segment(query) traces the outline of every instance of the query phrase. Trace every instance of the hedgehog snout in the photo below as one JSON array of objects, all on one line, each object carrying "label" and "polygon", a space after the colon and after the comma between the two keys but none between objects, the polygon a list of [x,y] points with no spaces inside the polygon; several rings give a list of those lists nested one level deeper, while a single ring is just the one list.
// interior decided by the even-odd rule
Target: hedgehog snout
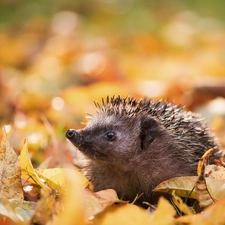
[{"label": "hedgehog snout", "polygon": [[73,129],[71,129],[67,131],[66,134],[67,139],[70,141],[76,146],[80,145],[81,141],[82,141],[81,138],[82,140],[80,133],[77,131]]},{"label": "hedgehog snout", "polygon": [[78,135],[77,131],[73,129],[71,129],[66,132],[66,136],[69,140],[70,139]]}]

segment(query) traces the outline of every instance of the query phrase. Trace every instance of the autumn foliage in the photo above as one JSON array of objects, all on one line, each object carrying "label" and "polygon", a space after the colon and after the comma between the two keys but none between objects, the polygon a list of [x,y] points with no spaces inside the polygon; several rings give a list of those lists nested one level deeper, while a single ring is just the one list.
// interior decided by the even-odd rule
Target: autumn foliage
[{"label": "autumn foliage", "polygon": [[[118,198],[116,192],[110,189],[94,192],[93,186],[73,165],[74,153],[64,135],[69,128],[80,129],[86,121],[85,113],[95,113],[93,101],[101,101],[102,97],[117,95],[141,98],[145,96],[156,99],[162,99],[183,105],[188,109],[201,113],[212,127],[222,147],[225,146],[225,67],[224,53],[225,31],[223,21],[210,17],[202,16],[190,10],[175,12],[172,5],[167,3],[154,11],[135,1],[122,1],[124,6],[117,1],[93,1],[99,3],[93,4],[85,1],[75,1],[75,7],[67,7],[62,3],[61,8],[49,15],[38,15],[25,19],[24,15],[12,24],[4,20],[4,13],[0,8],[0,125],[1,129],[0,134],[0,224],[7,225],[11,224],[86,225],[134,224],[139,225],[220,224],[225,224],[225,187],[224,183],[225,175],[224,162],[218,162],[214,165],[206,165],[213,148],[202,157],[197,168],[198,176],[177,177],[160,183],[153,191],[169,194],[170,200],[161,197],[156,207],[145,203],[141,206],[133,202],[126,202]],[[18,6],[19,12],[21,1],[3,1],[2,5]],[[16,13],[16,7],[10,7],[9,12]],[[56,1],[54,6],[58,8],[61,1]],[[105,2],[101,9],[99,2]],[[43,3],[50,4],[51,0]]]},{"label": "autumn foliage", "polygon": [[[8,140],[6,131],[4,127],[0,151],[0,166],[1,183],[0,190],[0,204],[1,208],[0,217],[1,224],[100,224],[104,225],[113,224],[181,224],[185,223],[192,224],[196,224],[201,223],[208,214],[213,214],[216,209],[217,214],[208,220],[208,224],[219,218],[219,221],[224,221],[225,191],[224,187],[225,171],[224,167],[217,165],[207,166],[207,162],[213,149],[204,154],[198,165],[198,177],[175,177],[158,185],[153,191],[171,193],[173,206],[166,200],[162,197],[159,201],[157,207],[154,211],[137,206],[133,203],[126,202],[118,199],[116,192],[111,189],[104,190],[97,192],[93,192],[93,186],[83,175],[70,165],[68,165],[63,168],[42,168],[48,165],[44,164],[35,170],[29,157],[27,141],[25,141],[19,157],[17,157]],[[197,215],[194,206],[188,206],[179,196],[187,198],[197,199],[203,213]]]}]

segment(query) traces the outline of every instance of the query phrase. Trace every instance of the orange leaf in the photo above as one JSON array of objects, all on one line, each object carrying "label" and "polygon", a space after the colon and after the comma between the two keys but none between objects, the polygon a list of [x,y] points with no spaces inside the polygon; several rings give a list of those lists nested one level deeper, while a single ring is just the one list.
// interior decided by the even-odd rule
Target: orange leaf
[{"label": "orange leaf", "polygon": [[121,202],[121,200],[119,200],[117,195],[115,191],[112,189],[103,190],[98,192],[92,192],[91,190],[87,189],[85,191],[85,198],[84,196],[85,205],[86,217],[89,218],[103,211],[107,207],[115,203],[116,202]]}]

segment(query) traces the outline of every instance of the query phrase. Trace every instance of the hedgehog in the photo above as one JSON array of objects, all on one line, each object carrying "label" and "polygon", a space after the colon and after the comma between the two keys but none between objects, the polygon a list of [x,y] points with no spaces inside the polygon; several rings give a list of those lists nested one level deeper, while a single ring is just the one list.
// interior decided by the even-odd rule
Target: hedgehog
[{"label": "hedgehog", "polygon": [[197,164],[202,155],[210,148],[215,148],[214,154],[211,156],[210,163],[216,158],[220,158],[221,152],[220,147],[211,131],[201,117],[197,114],[187,111],[183,107],[170,103],[162,101],[155,101],[146,97],[146,98],[138,100],[130,97],[113,96],[102,100],[102,104],[95,102],[97,110],[95,114],[91,116],[89,121],[84,129],[78,130],[71,129],[67,131],[66,136],[69,141],[78,149],[86,159],[84,165],[79,165],[81,170],[94,186],[95,191],[106,189],[115,189],[120,199],[132,201],[138,195],[142,195],[142,200],[151,203],[154,198],[154,194],[152,191],[158,184],[173,177],[197,175]]}]

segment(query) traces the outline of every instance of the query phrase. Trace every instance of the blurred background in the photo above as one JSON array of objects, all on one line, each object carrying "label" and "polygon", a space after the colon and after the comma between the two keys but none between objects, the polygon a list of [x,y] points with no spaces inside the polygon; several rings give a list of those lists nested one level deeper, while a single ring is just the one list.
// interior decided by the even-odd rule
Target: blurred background
[{"label": "blurred background", "polygon": [[30,150],[35,157],[35,162],[38,164],[50,155],[55,156],[56,162],[62,157],[59,152],[65,149],[65,133],[67,129],[72,128],[78,129],[84,126],[81,122],[86,122],[85,113],[95,113],[93,101],[101,101],[102,97],[115,95],[132,96],[139,98],[146,96],[156,99],[162,99],[183,105],[189,110],[200,112],[214,129],[221,144],[225,146],[225,15],[224,10],[225,4],[223,0],[208,1],[200,0],[173,0],[154,0],[150,1],[138,0],[78,0],[40,0],[36,1],[24,0],[1,0],[0,7],[0,125],[5,127],[10,134],[10,141],[15,150],[20,151],[24,138],[28,139]]}]

